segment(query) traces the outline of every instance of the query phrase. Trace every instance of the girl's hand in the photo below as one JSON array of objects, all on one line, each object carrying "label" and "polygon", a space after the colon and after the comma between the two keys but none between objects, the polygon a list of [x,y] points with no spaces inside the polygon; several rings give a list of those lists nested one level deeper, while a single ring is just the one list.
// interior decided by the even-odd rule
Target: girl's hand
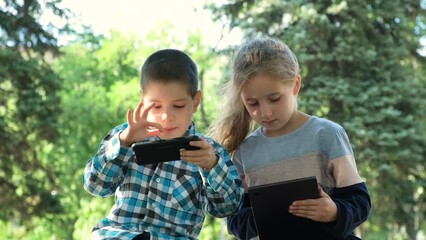
[{"label": "girl's hand", "polygon": [[183,160],[194,164],[204,169],[208,169],[209,170],[214,167],[217,163],[218,159],[214,153],[212,145],[205,141],[204,139],[200,138],[200,141],[191,141],[189,145],[199,147],[201,148],[198,150],[189,150],[181,149],[180,152],[182,161]]},{"label": "girl's hand", "polygon": [[148,112],[154,107],[154,103],[144,108],[143,103],[139,102],[133,114],[131,109],[127,109],[127,115],[126,115],[128,126],[125,130],[121,132],[119,136],[121,144],[125,146],[130,146],[132,143],[140,141],[147,137],[155,136],[159,135],[163,131],[162,127],[159,123],[147,121]]},{"label": "girl's hand", "polygon": [[294,201],[289,208],[289,212],[296,216],[307,218],[315,221],[322,222],[332,222],[336,220],[337,216],[337,207],[333,200],[325,193],[321,187],[319,187],[320,194],[320,198],[316,199],[310,199]]}]

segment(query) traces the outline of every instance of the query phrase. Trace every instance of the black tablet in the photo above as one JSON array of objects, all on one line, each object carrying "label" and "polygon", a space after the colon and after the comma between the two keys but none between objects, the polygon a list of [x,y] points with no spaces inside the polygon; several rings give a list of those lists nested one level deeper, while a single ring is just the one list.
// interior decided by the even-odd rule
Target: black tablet
[{"label": "black tablet", "polygon": [[136,163],[141,165],[148,164],[163,162],[171,161],[180,160],[180,149],[195,150],[199,149],[199,147],[190,146],[189,143],[191,141],[197,141],[201,140],[195,135],[191,135],[182,137],[170,139],[163,139],[151,141],[144,141],[135,143],[131,146],[135,154],[136,159]]},{"label": "black tablet", "polygon": [[316,176],[289,180],[265,185],[254,186],[248,188],[248,194],[260,240],[277,239],[292,239],[292,236],[299,236],[299,239],[315,239],[320,229],[320,224],[311,220],[295,216],[288,212],[289,208],[293,201],[298,200],[320,198]]}]

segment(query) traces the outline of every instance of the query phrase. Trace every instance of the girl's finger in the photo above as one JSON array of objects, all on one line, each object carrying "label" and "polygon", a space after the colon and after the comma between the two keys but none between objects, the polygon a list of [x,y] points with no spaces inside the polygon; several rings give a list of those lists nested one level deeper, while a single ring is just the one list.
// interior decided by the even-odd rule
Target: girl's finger
[{"label": "girl's finger", "polygon": [[320,198],[321,197],[329,197],[328,194],[323,191],[322,187],[319,187]]}]

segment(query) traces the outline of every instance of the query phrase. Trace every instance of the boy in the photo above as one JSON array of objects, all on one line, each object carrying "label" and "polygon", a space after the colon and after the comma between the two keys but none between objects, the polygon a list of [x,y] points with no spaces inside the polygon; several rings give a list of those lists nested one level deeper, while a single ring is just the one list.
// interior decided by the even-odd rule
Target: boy
[{"label": "boy", "polygon": [[[97,152],[87,163],[83,178],[84,188],[93,195],[103,197],[115,195],[116,201],[109,214],[93,227],[92,239],[196,239],[201,231],[206,211],[214,217],[225,217],[236,212],[242,203],[243,191],[240,178],[225,149],[211,138],[201,135],[196,131],[192,116],[201,101],[201,93],[198,89],[197,65],[184,52],[172,49],[166,49],[155,52],[147,58],[141,69],[141,100],[133,112],[129,109],[127,113],[127,122],[114,128],[104,137]],[[199,147],[199,150],[181,150],[181,160],[143,165],[138,165],[135,161],[135,156],[130,144],[143,140],[168,139],[196,134],[202,141],[191,141],[190,145]]]}]

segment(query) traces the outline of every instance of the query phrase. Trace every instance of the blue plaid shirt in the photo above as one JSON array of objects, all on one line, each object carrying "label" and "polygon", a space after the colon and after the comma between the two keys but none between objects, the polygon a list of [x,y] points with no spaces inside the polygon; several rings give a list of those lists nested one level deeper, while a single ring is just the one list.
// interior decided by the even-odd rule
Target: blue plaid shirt
[{"label": "blue plaid shirt", "polygon": [[[94,226],[92,233],[92,239],[131,239],[145,231],[150,233],[152,239],[196,239],[201,231],[206,212],[216,217],[222,218],[234,213],[240,208],[243,200],[243,190],[239,176],[225,149],[211,138],[201,136],[213,146],[215,153],[219,158],[217,165],[210,170],[205,170],[193,164],[179,160],[155,164],[139,165],[135,162],[134,152],[131,148],[120,146],[118,134],[127,127],[127,122],[112,129],[102,141],[97,153],[89,160],[85,168],[83,178],[84,189],[95,196],[106,197],[115,195],[115,203],[109,214]],[[200,136],[192,122],[188,129],[187,134]]]}]

